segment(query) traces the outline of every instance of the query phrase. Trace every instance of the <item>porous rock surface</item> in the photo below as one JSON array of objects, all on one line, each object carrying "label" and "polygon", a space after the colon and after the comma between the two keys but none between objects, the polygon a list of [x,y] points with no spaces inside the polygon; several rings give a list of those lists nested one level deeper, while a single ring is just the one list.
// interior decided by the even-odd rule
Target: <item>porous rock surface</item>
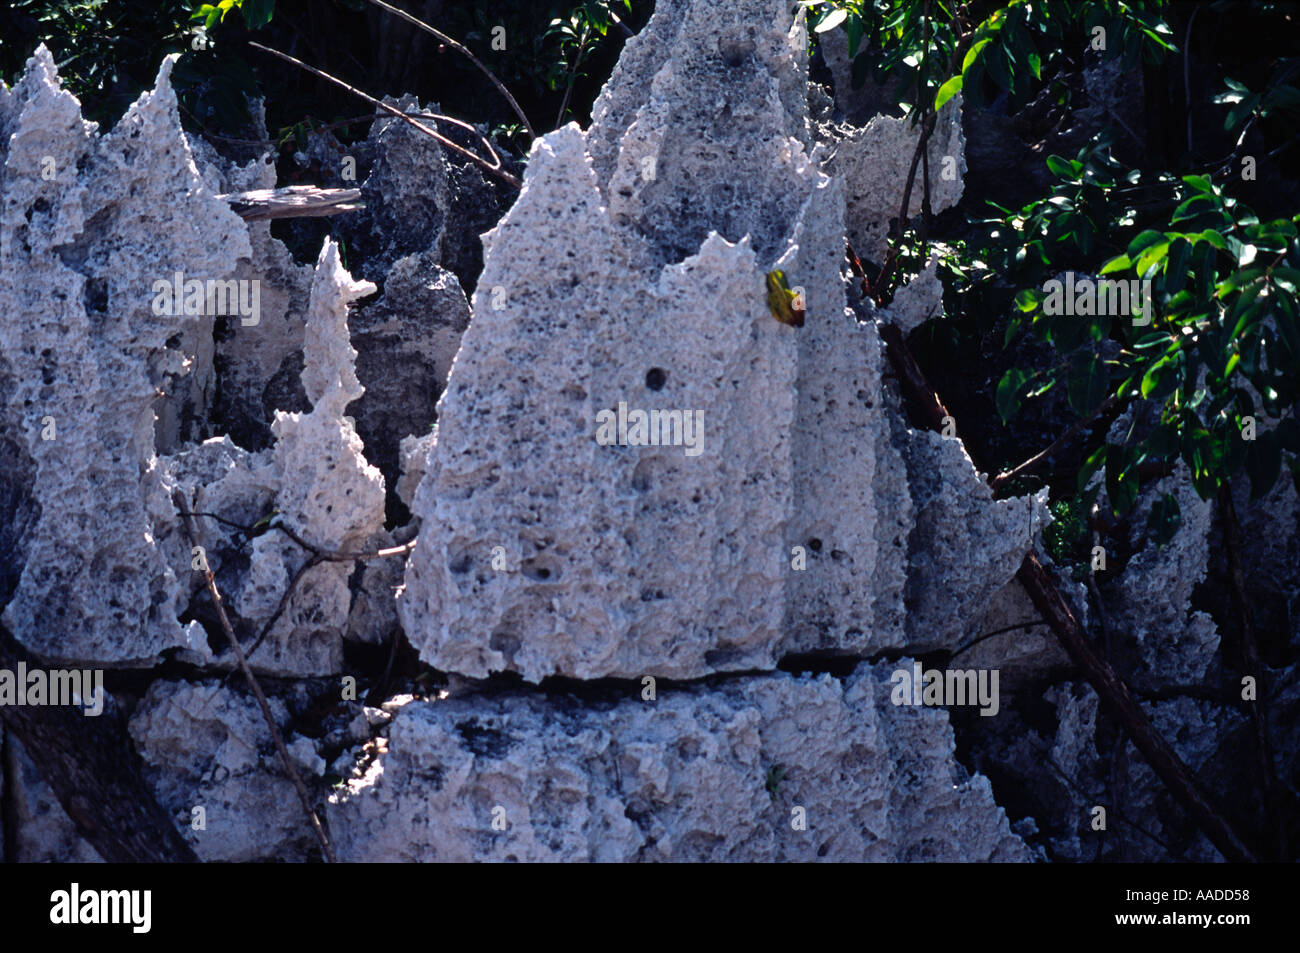
[{"label": "porous rock surface", "polygon": [[[5,616],[28,647],[49,651],[56,636],[78,660],[148,666],[167,648],[191,666],[228,668],[171,494],[177,489],[197,513],[211,565],[242,641],[264,628],[309,555],[279,525],[321,550],[376,549],[402,537],[384,532],[385,482],[374,463],[403,471],[392,495],[409,505],[420,535],[409,564],[329,562],[308,569],[251,665],[288,678],[346,674],[342,641],[391,641],[397,621],[422,658],[459,685],[504,671],[524,677],[510,689],[474,685],[437,700],[394,699],[327,750],[307,735],[287,736],[297,766],[323,800],[322,764],[361,766],[327,812],[331,834],[345,859],[875,859],[1026,860],[1031,856],[993,799],[988,780],[959,766],[947,713],[892,704],[889,676],[919,652],[957,647],[1009,582],[1043,519],[1036,499],[993,501],[958,440],[911,431],[887,395],[875,318],[850,309],[842,273],[844,236],[863,207],[808,114],[804,27],[779,0],[662,0],[647,29],[629,43],[584,132],[570,125],[536,141],[517,203],[488,235],[469,328],[460,281],[443,259],[450,222],[435,178],[431,206],[411,189],[429,160],[392,152],[372,165],[370,189],[392,199],[371,211],[389,229],[354,281],[329,242],[312,269],[294,264],[281,244],[231,215],[215,191],[273,184],[258,166],[232,166],[181,135],[165,74],[118,129],[173,177],[146,188],[160,219],[136,209],[120,178],[69,178],[56,202],[38,208],[25,155],[59,142],[73,157],[132,147],[88,131],[42,55],[0,107],[6,137],[3,238],[32,259],[23,274],[89,275],[62,306],[70,327],[4,327],[0,408],[17,438],[4,438],[2,506],[16,513],[0,583],[18,588]],[[250,698],[212,681],[157,677],[137,704],[130,728],[159,797],[206,860],[299,859],[315,850]],[[261,277],[266,340],[260,352],[254,328],[159,317],[120,303],[120,283],[180,270],[193,277]],[[683,446],[601,446],[594,438],[597,412],[626,407],[702,413],[700,453]],[[35,401],[73,398],[73,425],[100,429],[55,459],[33,420]],[[806,296],[807,324],[797,330],[774,321],[764,301],[764,274],[777,268]],[[52,574],[92,536],[107,558],[131,560],[126,582],[97,566],[72,579]],[[37,584],[74,587],[75,626],[47,625]],[[933,313],[934,277],[924,274],[894,307],[901,324]],[[775,669],[795,657],[834,658],[852,674],[797,676]],[[850,134],[837,161],[869,172],[872,138]],[[533,685],[551,675],[608,681],[563,695]],[[40,385],[42,351],[67,334],[68,350]],[[58,219],[33,246],[23,224],[28,210]],[[171,209],[220,233],[195,233],[167,218]],[[883,124],[874,133],[905,150],[907,134]],[[405,126],[389,122],[373,136],[404,143]],[[276,720],[288,728],[283,685],[272,692]],[[89,320],[102,281],[113,306]],[[190,827],[197,805],[207,806],[207,832]],[[657,698],[643,699],[643,675],[659,678]],[[382,280],[383,296],[348,314]],[[412,324],[411,307],[437,312]]]},{"label": "porous rock surface", "polygon": [[[237,694],[216,681],[197,683],[155,681],[130,721],[129,729],[146,764],[147,774],[160,804],[172,814],[176,824],[202,861],[232,862],[266,860],[302,860],[310,856],[314,839],[305,823],[292,783],[284,776],[256,701],[250,696]],[[288,718],[283,702],[270,699],[274,718],[283,726]]]},{"label": "porous rock surface", "polygon": [[[902,619],[915,501],[882,407],[880,339],[847,308],[841,272],[845,212],[842,180],[821,172],[805,104],[804,32],[779,3],[748,0],[727,5],[666,3],[627,49],[596,105],[588,132],[569,126],[536,141],[518,202],[485,240],[485,268],[474,297],[474,316],[439,407],[439,425],[412,507],[423,526],[399,605],[407,634],[429,664],[473,677],[515,670],[534,682],[549,675],[694,678],[712,672],[772,668],[783,655],[816,652],[861,656],[907,644]],[[965,538],[960,555],[981,554],[973,571],[942,557],[935,562],[958,573],[944,584],[961,589],[977,577],[974,599],[1005,584],[1029,545],[1034,505],[1014,501],[963,514],[950,531]],[[601,446],[594,440],[598,412],[621,404],[630,409],[687,410],[701,414],[704,438],[698,455],[681,446]],[[806,296],[808,323],[794,330],[771,319],[763,297],[764,272],[779,267]],[[935,451],[947,463],[915,476],[951,493],[979,482],[958,444]],[[1022,543],[1004,533],[1018,510],[1026,528]],[[936,644],[959,636],[951,627],[928,633]]]},{"label": "porous rock surface", "polygon": [[892,664],[862,665],[846,679],[781,675],[735,679],[713,687],[661,690],[654,700],[644,700],[639,685],[623,699],[595,703],[532,695],[477,696],[403,706],[390,727],[386,754],[349,781],[327,813],[343,859],[357,861],[951,861],[1018,861],[1029,854],[993,801],[987,778],[967,776],[953,758],[945,711],[895,707],[890,700]]},{"label": "porous rock surface", "polygon": [[[240,529],[273,518],[316,551],[363,551],[383,535],[384,481],[379,471],[366,460],[359,435],[343,411],[363,392],[353,368],[356,353],[349,342],[347,306],[374,286],[353,280],[341,266],[336,245],[327,240],[317,263],[306,320],[302,385],[312,407],[305,413],[277,411],[272,426],[274,447],[252,455],[223,438],[215,438],[166,460],[166,480],[180,489],[199,516],[210,552],[207,556],[243,626],[259,630],[271,621],[291,581],[313,555],[296,540],[274,528],[251,539],[246,555],[233,542]],[[339,672],[352,597],[349,581],[355,567],[348,561],[327,561],[305,570],[303,578],[267,635],[266,643],[252,659],[253,667],[279,674],[318,675]],[[193,592],[202,588],[202,576],[193,573]]]},{"label": "porous rock surface", "polygon": [[31,495],[40,507],[16,541],[23,569],[3,619],[22,644],[46,657],[109,665],[141,663],[185,641],[178,619],[183,585],[157,545],[156,520],[171,505],[159,478],[155,446],[154,397],[165,375],[181,370],[186,355],[168,344],[193,318],[154,314],[152,282],[180,273],[203,280],[226,278],[251,251],[244,224],[201,182],[177,118],[175,98],[168,81],[173,59],[164,60],[155,90],[142,96],[108,135],[96,136],[71,95],[60,89],[51,55],[42,47],[0,110],[0,146],[4,171],[0,186],[0,297],[5,303],[0,417],[19,463],[31,473]]}]

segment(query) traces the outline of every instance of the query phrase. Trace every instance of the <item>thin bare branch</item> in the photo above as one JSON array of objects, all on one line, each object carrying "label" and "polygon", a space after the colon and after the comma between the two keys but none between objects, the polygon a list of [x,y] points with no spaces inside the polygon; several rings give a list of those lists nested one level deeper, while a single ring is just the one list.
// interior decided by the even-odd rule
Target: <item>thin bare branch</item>
[{"label": "thin bare branch", "polygon": [[277,57],[340,87],[388,114],[405,122],[483,168],[493,175],[517,189],[522,188],[522,182],[503,168],[500,157],[483,136],[479,138],[486,143],[495,161],[495,165],[449,139],[435,130],[412,118],[402,111],[323,71],[286,54],[252,41],[248,41],[250,46]]},{"label": "thin bare branch", "polygon": [[[206,586],[218,615],[221,626],[239,665],[257,701],[270,732],[285,771],[295,788],[302,807],[319,842],[326,862],[338,863],[333,848],[311,803],[308,792],[292,762],[265,695],[249,665],[229,620],[212,571],[205,563],[203,573]],[[192,546],[203,547],[199,528],[181,491],[177,488],[173,493],[173,503],[181,517]]]},{"label": "thin bare branch", "polygon": [[1103,402],[1094,413],[1073,423],[1047,448],[1008,471],[1003,472],[990,481],[989,486],[995,493],[1013,479],[1030,471],[1060,450],[1063,445],[1085,427],[1089,426],[1120,403],[1120,397],[1113,395]]},{"label": "thin bare branch", "polygon": [[374,5],[429,33],[470,60],[493,84],[507,100],[513,110],[520,119],[531,138],[536,139],[536,134],[523,110],[509,91],[490,69],[486,66],[465,46],[446,34],[413,16],[381,0],[368,0]]}]

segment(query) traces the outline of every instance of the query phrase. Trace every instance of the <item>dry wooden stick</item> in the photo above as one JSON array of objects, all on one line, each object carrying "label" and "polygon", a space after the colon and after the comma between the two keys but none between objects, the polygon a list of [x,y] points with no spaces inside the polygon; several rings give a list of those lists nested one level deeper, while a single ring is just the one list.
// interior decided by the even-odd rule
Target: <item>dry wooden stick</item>
[{"label": "dry wooden stick", "polygon": [[522,108],[501,81],[466,47],[454,39],[415,17],[381,0],[368,0],[374,5],[429,33],[467,58],[486,76],[506,99],[515,113],[520,119],[531,138],[536,138],[536,134]]},{"label": "dry wooden stick", "polygon": [[[489,143],[488,147],[496,161],[495,165],[456,143],[398,109],[323,71],[287,54],[248,40],[250,46],[277,57],[340,87],[392,116],[402,120],[483,168],[490,173],[517,189],[522,189],[522,182],[503,168],[500,157]],[[481,136],[482,141],[488,141]]]},{"label": "dry wooden stick", "polygon": [[[333,848],[311,803],[307,790],[291,760],[266,698],[247,661],[227,615],[211,569],[204,560],[203,573],[207,589],[215,607],[224,633],[264,717],[285,770],[294,786],[303,809],[320,844],[325,860],[330,863],[338,863]],[[180,490],[173,491],[173,502],[182,520],[192,545],[202,548],[201,536],[196,522]]]},{"label": "dry wooden stick", "polygon": [[359,201],[362,193],[357,189],[330,189],[304,185],[224,194],[216,196],[228,203],[234,212],[246,222],[265,221],[275,219],[329,216],[360,209],[364,207]]},{"label": "dry wooden stick", "polygon": [[[1127,686],[1110,664],[1095,652],[1085,630],[1034,553],[1027,554],[1016,576],[1073,661],[1078,665],[1103,702],[1116,715],[1147,762],[1216,848],[1230,861],[1258,862],[1258,856],[1202,792],[1188,767],[1154,727]],[[908,402],[925,426],[941,431],[947,412],[907,348],[901,332],[886,322],[877,322]]]},{"label": "dry wooden stick", "polygon": [[1120,719],[1138,750],[1211,841],[1228,860],[1240,862],[1258,862],[1258,858],[1232,826],[1212,805],[1195,781],[1190,770],[1153,726],[1125,683],[1107,661],[1094,652],[1085,632],[1036,555],[1031,552],[1025,558],[1017,575],[1035,605],[1046,618],[1070,657],[1082,670],[1100,697]]}]

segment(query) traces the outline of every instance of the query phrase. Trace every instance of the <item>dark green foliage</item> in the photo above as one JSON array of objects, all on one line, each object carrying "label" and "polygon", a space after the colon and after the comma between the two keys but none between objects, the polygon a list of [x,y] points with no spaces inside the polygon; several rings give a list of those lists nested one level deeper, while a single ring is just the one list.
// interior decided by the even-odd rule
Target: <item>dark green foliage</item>
[{"label": "dark green foliage", "polygon": [[[1242,200],[1256,164],[1285,152],[1300,133],[1300,53],[1250,60],[1212,79],[1224,129],[1235,136],[1233,152],[1208,162],[1200,157],[1221,145],[1222,133],[1202,128],[1209,145],[1174,162],[1118,160],[1110,129],[1095,137],[1072,157],[1050,154],[1043,159],[1052,181],[1047,192],[1015,209],[996,205],[944,262],[945,311],[967,325],[985,326],[984,310],[1005,315],[1004,348],[1028,335],[1049,347],[1052,360],[1007,368],[993,384],[992,402],[1004,423],[1053,390],[1077,417],[1091,424],[1101,410],[1143,399],[1156,405],[1108,444],[1106,426],[1084,428],[1076,485],[1081,492],[1099,474],[1114,516],[1125,517],[1138,497],[1144,473],[1160,475],[1178,458],[1187,463],[1197,490],[1206,499],[1244,469],[1256,497],[1269,491],[1285,466],[1300,481],[1300,239],[1294,206],[1260,216]],[[1047,91],[1068,104],[1067,72],[1080,66],[1084,51],[1102,60],[1119,58],[1121,69],[1158,67],[1168,55],[1183,58],[1165,18],[1173,8],[1166,2],[1031,2],[955,4],[946,0],[806,0],[815,31],[845,29],[857,83],[869,77],[885,85],[915,118],[962,90],[968,111],[995,104],[1010,113]],[[1240,22],[1243,37],[1284,38],[1290,20],[1278,4],[1212,4],[1206,10]],[[1180,524],[1177,500],[1167,495],[1153,506],[1146,531],[1155,544],[1167,543]],[[902,274],[915,274],[925,255],[913,251],[915,231],[897,238]],[[1124,291],[1150,289],[1150,309],[1108,287],[1103,298],[1097,278],[1125,282]],[[1082,298],[1048,283],[1068,272],[1081,282]]]}]

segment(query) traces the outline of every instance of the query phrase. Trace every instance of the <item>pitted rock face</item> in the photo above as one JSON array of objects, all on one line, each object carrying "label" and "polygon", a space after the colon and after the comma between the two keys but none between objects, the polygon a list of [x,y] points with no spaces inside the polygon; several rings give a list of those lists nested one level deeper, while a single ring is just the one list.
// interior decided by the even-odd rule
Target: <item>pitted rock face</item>
[{"label": "pitted rock face", "polygon": [[[912,551],[913,505],[905,467],[884,412],[879,338],[845,307],[843,183],[818,168],[824,157],[808,136],[804,26],[776,0],[747,0],[721,5],[679,0],[661,4],[646,29],[629,43],[583,134],[572,124],[535,142],[519,201],[485,240],[485,268],[473,300],[474,315],[439,406],[440,422],[412,508],[423,526],[399,605],[405,629],[426,662],[474,678],[506,669],[535,682],[550,675],[691,678],[714,672],[773,668],[784,655],[814,652],[859,656],[906,645],[904,598],[909,563],[936,575],[965,607],[1005,585],[1029,540],[1014,540],[967,572],[950,564],[987,544],[1019,504],[972,498],[951,546],[936,555]],[[797,330],[774,321],[765,304],[764,273],[779,267],[806,299],[807,325]],[[941,464],[919,477],[950,491],[978,482],[959,443],[936,448]],[[675,412],[703,423],[698,452],[670,443],[661,415]],[[925,611],[918,618],[944,622],[926,644],[955,644],[967,627]],[[659,413],[655,444],[640,446],[635,414]],[[601,421],[618,420],[616,446],[599,439]]]},{"label": "pitted rock face", "polygon": [[3,155],[0,294],[7,307],[0,343],[12,376],[0,414],[6,431],[20,439],[37,468],[31,493],[41,505],[39,519],[25,533],[26,565],[3,618],[22,644],[48,658],[121,665],[150,659],[165,648],[186,644],[177,617],[182,586],[159,545],[155,516],[171,509],[156,468],[154,406],[158,386],[181,367],[183,355],[167,344],[198,317],[155,314],[153,283],[179,273],[202,280],[226,278],[250,252],[246,227],[203,185],[181,129],[169,80],[173,59],[164,60],[155,89],[139,98],[108,136],[95,137],[73,96],[61,90],[49,52],[41,47],[3,107]]},{"label": "pitted rock face", "polygon": [[843,680],[779,675],[739,678],[716,686],[674,690],[649,703],[635,696],[597,706],[525,694],[406,705],[391,725],[386,754],[369,771],[358,771],[332,800],[328,816],[342,860],[370,862],[589,861],[615,862],[928,861],[957,862],[1029,860],[1029,850],[1010,830],[984,776],[967,776],[950,757],[952,741],[946,711],[896,707],[890,702],[893,664],[863,665]]}]

